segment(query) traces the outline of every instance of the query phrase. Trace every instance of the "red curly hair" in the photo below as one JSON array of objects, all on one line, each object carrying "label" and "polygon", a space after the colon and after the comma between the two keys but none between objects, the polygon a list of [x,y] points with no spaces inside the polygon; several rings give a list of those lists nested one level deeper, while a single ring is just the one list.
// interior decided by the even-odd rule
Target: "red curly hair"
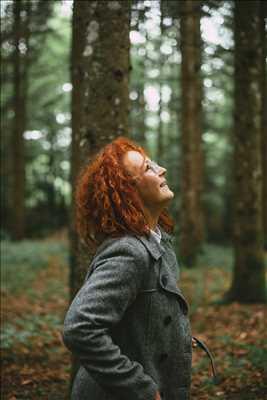
[{"label": "red curly hair", "polygon": [[[150,230],[143,211],[142,203],[135,186],[135,182],[134,178],[130,176],[123,164],[122,160],[125,153],[131,150],[137,151],[146,156],[145,150],[127,138],[122,137],[118,137],[99,152],[92,161],[87,164],[82,171],[77,181],[77,185],[75,194],[76,202],[76,226],[79,234],[87,245],[98,244],[102,242],[106,237],[115,236],[120,236],[126,233],[138,235],[149,235]],[[169,233],[173,231],[173,222],[165,209],[160,216],[159,220],[159,224],[165,231]]]}]

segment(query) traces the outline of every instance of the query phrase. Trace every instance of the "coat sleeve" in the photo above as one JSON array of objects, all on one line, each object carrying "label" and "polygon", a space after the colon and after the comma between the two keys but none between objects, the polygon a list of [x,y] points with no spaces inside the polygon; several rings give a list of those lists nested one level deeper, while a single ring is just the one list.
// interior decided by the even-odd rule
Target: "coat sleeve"
[{"label": "coat sleeve", "polygon": [[135,299],[144,279],[145,270],[148,266],[147,255],[138,254],[139,248],[120,239],[112,244],[98,256],[92,273],[74,299],[67,313],[64,324],[63,339],[66,346],[79,358],[80,362],[96,381],[101,386],[109,393],[114,395],[114,398],[132,400],[154,400],[158,387],[150,376],[146,374],[143,368],[139,363],[128,358],[112,340],[109,330],[116,325],[122,318],[126,310]]}]

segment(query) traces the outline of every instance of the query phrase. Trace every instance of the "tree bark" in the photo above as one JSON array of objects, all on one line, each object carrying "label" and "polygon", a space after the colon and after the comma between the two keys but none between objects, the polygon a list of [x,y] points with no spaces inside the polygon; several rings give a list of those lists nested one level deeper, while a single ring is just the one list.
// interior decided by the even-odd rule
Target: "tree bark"
[{"label": "tree bark", "polygon": [[[14,37],[13,69],[14,73],[14,95],[13,99],[14,105],[14,122],[12,143],[13,155],[12,159],[13,163],[13,211],[12,236],[14,240],[21,240],[25,234],[25,154],[24,133],[26,129],[27,109],[26,109],[28,89],[28,68],[29,46],[29,30],[31,7],[30,2],[25,4],[21,1],[14,1],[13,7],[14,29],[13,33]],[[27,15],[22,17],[22,11]]]},{"label": "tree bark", "polygon": [[262,136],[262,163],[263,185],[262,195],[263,213],[263,229],[264,241],[265,249],[267,249],[267,80],[266,76],[267,74],[266,65],[267,47],[266,32],[266,28],[265,24],[267,19],[267,4],[265,1],[261,0],[260,13],[261,35],[262,59],[261,66],[262,64],[262,69],[261,74],[262,78],[262,82],[261,86],[262,90],[262,130],[261,128]]},{"label": "tree bark", "polygon": [[[129,20],[130,13],[128,1],[76,1],[74,3],[72,52],[72,82],[73,86],[72,101],[72,156],[71,182],[75,191],[75,183],[79,169],[104,145],[120,135],[128,135],[129,93]],[[75,274],[71,282],[73,296],[81,284],[89,262],[82,262],[81,269],[79,273],[75,255]]]},{"label": "tree bark", "polygon": [[[70,290],[72,299],[81,286],[91,260],[90,251],[83,246],[75,230],[75,186],[79,171],[84,164],[88,163],[93,155],[104,145],[120,135],[128,136],[129,92],[129,47],[130,3],[124,0],[116,1],[88,1],[74,0],[71,72],[73,89],[72,94],[72,133],[71,166],[72,202],[70,218]],[[73,367],[73,376],[78,366],[75,361]]]},{"label": "tree bark", "polygon": [[[144,83],[145,77],[146,76],[144,76],[141,83],[138,85],[141,85],[137,88],[138,94],[138,106],[137,113],[136,117],[134,122],[132,119],[131,125],[136,132],[136,134],[134,138],[140,145],[146,148],[146,103],[144,93]],[[143,63],[143,74],[145,75],[145,63]],[[130,130],[131,132],[131,127]]]},{"label": "tree bark", "polygon": [[[161,164],[164,156],[164,146],[163,125],[162,116],[163,106],[162,95],[162,91],[163,83],[162,85],[163,77],[164,57],[162,53],[161,55],[160,49],[161,45],[161,41],[159,41],[158,47],[157,51],[159,52],[160,56],[158,67],[159,67],[159,74],[160,78],[159,83],[159,102],[158,119],[159,121],[157,137],[157,160],[159,164]],[[160,4],[160,27],[161,37],[163,37],[165,32],[164,33],[163,16],[163,6],[161,1]]]},{"label": "tree bark", "polygon": [[187,266],[193,266],[195,262],[197,254],[201,247],[204,235],[202,202],[201,201],[203,182],[203,161],[202,138],[202,89],[201,66],[201,40],[200,27],[201,5],[201,1],[186,0],[182,0],[180,9],[181,13],[180,23],[182,64],[181,69],[182,95],[181,94],[182,104],[181,129],[182,159],[181,196],[181,204],[182,206],[180,218],[181,229],[180,250],[181,257]]},{"label": "tree bark", "polygon": [[[135,20],[135,25],[131,28],[140,32],[146,41],[134,52],[139,53],[140,50],[144,51],[141,57],[140,54],[132,55],[130,69],[134,68],[135,72],[131,78],[134,79],[130,84],[131,89],[137,92],[137,99],[133,101],[130,107],[131,107],[129,125],[130,137],[140,145],[145,148],[147,147],[146,134],[146,102],[144,94],[145,86],[147,79],[146,73],[147,67],[147,31],[144,25],[146,6],[142,3],[142,8],[138,10],[137,15],[134,15],[136,10],[134,1],[132,2],[131,13],[131,23]],[[137,59],[136,65],[134,65]]]},{"label": "tree bark", "polygon": [[234,141],[235,205],[234,234],[234,266],[232,286],[226,298],[244,303],[265,302],[265,286],[263,241],[262,206],[262,172],[261,149],[261,114],[262,108],[261,86],[262,54],[260,20],[260,0],[243,2],[235,1],[234,14],[235,58],[235,86]]},{"label": "tree bark", "polygon": [[120,135],[128,135],[129,91],[129,26],[130,14],[128,1],[96,1],[98,2],[87,2],[87,28],[85,34],[85,46],[83,52],[83,65],[86,71],[85,75],[84,102],[83,110],[84,118],[83,125],[81,131],[81,141],[80,143],[84,158],[92,154],[109,141]]}]

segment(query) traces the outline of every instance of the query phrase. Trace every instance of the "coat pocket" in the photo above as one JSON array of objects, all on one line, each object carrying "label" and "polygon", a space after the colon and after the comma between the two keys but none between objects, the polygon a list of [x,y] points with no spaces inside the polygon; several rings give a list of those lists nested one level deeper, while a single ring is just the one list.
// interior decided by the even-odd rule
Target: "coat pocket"
[{"label": "coat pocket", "polygon": [[191,382],[192,362],[192,355],[189,353],[185,353],[177,362],[178,367],[177,382],[178,385],[181,386],[189,387]]},{"label": "coat pocket", "polygon": [[84,367],[80,367],[75,377],[72,389],[71,400],[88,400],[88,392],[91,398],[95,400],[106,400],[111,399],[105,391],[93,378],[85,369]]}]

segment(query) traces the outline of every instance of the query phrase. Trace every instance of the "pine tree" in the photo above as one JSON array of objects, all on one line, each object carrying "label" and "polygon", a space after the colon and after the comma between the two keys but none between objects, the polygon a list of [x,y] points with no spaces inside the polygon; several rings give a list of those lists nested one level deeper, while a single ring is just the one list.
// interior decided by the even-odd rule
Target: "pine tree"
[{"label": "pine tree", "polygon": [[[44,37],[47,31],[46,22],[52,11],[52,3],[39,0],[35,2],[22,0],[20,1],[7,2],[3,6],[1,20],[2,30],[1,34],[3,71],[1,68],[1,74],[4,96],[1,96],[1,113],[3,117],[1,124],[3,140],[3,168],[5,172],[3,177],[6,185],[7,194],[3,195],[5,214],[4,229],[10,230],[12,239],[21,240],[26,235],[25,216],[25,170],[26,166],[24,134],[27,129],[29,116],[28,107],[29,103],[30,69],[37,58],[44,41]],[[9,216],[11,223],[7,222]],[[5,154],[11,154],[10,158]]]},{"label": "pine tree", "polygon": [[30,2],[13,1],[13,20],[14,52],[13,57],[14,79],[14,90],[13,88],[14,95],[13,99],[14,113],[13,141],[12,145],[13,153],[13,222],[12,227],[13,239],[18,240],[23,239],[25,232],[25,206],[24,202],[25,194],[25,159],[24,140],[23,135],[26,129],[27,110],[26,106],[28,90],[29,51],[30,25],[30,21],[32,8]]},{"label": "pine tree", "polygon": [[267,4],[265,1],[261,0],[260,5],[260,16],[261,42],[262,53],[261,62],[262,69],[261,70],[261,76],[262,82],[261,86],[262,100],[262,126],[261,130],[262,136],[262,163],[263,185],[262,195],[263,213],[263,223],[264,241],[265,249],[267,249],[267,77],[266,79],[267,73],[266,67],[267,47],[266,31],[267,9]]},{"label": "pine tree", "polygon": [[232,287],[225,297],[231,300],[236,300],[240,302],[258,302],[265,301],[265,286],[263,240],[262,207],[262,173],[261,150],[261,117],[262,105],[261,88],[262,54],[260,20],[260,0],[242,2],[236,0],[234,11],[235,55],[235,81],[234,146],[235,201],[234,238],[234,269]]},{"label": "pine tree", "polygon": [[[70,282],[71,298],[81,286],[90,262],[90,255],[87,248],[84,248],[75,231],[75,205],[74,200],[76,179],[82,166],[90,161],[91,157],[104,145],[120,135],[128,135],[129,93],[129,35],[130,13],[129,2],[124,0],[114,2],[98,1],[74,1],[71,73],[73,89],[72,94],[72,138],[71,161],[71,182],[73,190],[72,195],[70,238]],[[77,367],[74,361],[73,368],[73,376]]]},{"label": "pine tree", "polygon": [[181,199],[182,204],[180,217],[181,225],[181,231],[180,254],[187,266],[192,266],[200,249],[203,239],[203,213],[201,200],[203,180],[203,161],[202,138],[202,89],[201,66],[201,36],[200,31],[201,1],[183,0],[180,7],[180,26],[182,63],[181,68],[181,77],[182,91],[181,100],[182,104],[181,127],[182,157],[182,166]]}]

